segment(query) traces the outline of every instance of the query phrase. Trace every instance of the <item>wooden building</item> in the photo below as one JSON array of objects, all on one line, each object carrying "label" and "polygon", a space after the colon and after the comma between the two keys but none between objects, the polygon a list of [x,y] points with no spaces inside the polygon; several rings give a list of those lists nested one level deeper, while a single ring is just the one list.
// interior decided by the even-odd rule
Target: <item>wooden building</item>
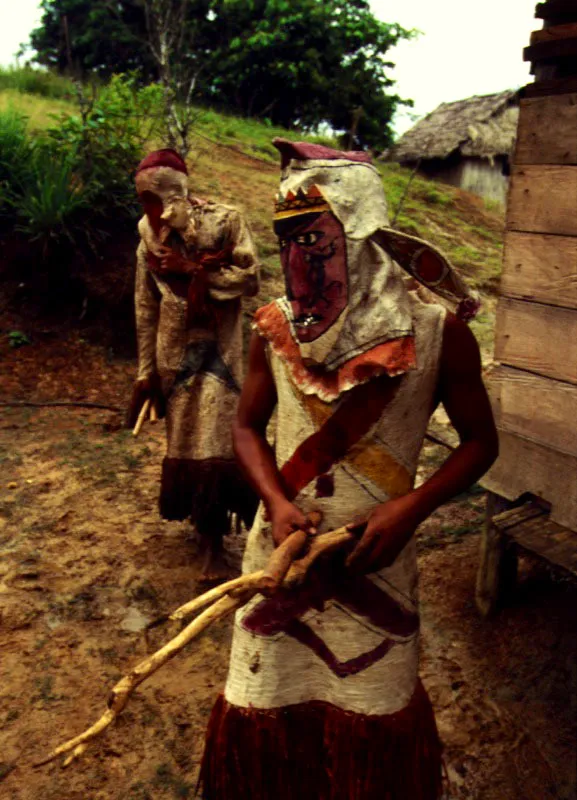
[{"label": "wooden building", "polygon": [[464,100],[442,104],[408,131],[383,155],[383,159],[395,161],[410,168],[417,165],[420,173],[429,178],[450,184],[490,199],[505,203],[507,193],[510,162],[514,147],[519,110],[518,92],[512,90],[489,95],[471,97]]},{"label": "wooden building", "polygon": [[550,0],[537,6],[536,16],[544,20],[544,29],[535,32],[523,56],[531,61],[535,82],[522,89],[518,132],[508,199],[501,293],[497,309],[495,359],[498,365],[488,381],[500,436],[500,457],[482,482],[489,491],[488,513],[477,583],[477,603],[483,614],[493,611],[514,572],[517,547],[524,548],[577,575],[577,0]]}]

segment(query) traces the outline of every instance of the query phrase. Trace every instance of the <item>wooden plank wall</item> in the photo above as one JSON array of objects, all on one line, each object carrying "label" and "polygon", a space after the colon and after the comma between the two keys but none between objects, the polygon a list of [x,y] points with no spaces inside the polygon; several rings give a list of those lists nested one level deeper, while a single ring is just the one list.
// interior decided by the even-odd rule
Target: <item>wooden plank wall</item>
[{"label": "wooden plank wall", "polygon": [[487,488],[513,501],[525,493],[531,493],[551,503],[553,521],[577,531],[577,93],[525,99],[521,101],[517,146],[509,193],[501,294],[497,312],[495,358],[501,365],[489,380],[489,388],[500,433],[501,455],[482,483]]}]

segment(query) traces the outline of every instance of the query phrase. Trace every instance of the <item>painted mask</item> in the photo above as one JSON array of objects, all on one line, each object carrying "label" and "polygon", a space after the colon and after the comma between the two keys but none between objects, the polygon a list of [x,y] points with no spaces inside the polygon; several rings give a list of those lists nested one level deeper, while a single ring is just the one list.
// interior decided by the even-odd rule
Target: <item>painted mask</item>
[{"label": "painted mask", "polygon": [[274,221],[275,232],[279,238],[281,261],[285,279],[286,295],[293,311],[293,327],[300,342],[312,342],[326,332],[335,323],[347,306],[348,300],[348,282],[346,241],[342,225],[330,210],[319,213],[305,213]]},{"label": "painted mask", "polygon": [[187,175],[168,166],[159,166],[145,169],[137,173],[135,182],[138,195],[152,228],[157,232],[163,224],[175,230],[181,231],[187,228],[190,218],[190,204],[188,200],[188,188]]}]

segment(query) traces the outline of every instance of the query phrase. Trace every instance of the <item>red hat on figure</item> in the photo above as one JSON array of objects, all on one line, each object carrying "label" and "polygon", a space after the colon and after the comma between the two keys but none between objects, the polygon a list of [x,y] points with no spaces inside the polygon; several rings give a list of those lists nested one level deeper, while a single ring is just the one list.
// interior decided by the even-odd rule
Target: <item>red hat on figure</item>
[{"label": "red hat on figure", "polygon": [[167,167],[188,175],[187,167],[185,162],[179,154],[173,149],[167,148],[154,151],[146,156],[139,164],[136,170],[137,175],[143,170],[161,167]]}]

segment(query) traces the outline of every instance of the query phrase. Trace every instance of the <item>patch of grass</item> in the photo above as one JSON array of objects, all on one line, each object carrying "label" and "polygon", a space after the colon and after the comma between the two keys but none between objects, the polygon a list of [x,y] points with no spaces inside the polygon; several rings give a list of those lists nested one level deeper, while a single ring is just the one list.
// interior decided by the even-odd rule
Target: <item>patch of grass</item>
[{"label": "patch of grass", "polygon": [[153,800],[153,795],[149,791],[145,783],[141,781],[131,786],[127,796],[127,800]]},{"label": "patch of grass", "polygon": [[478,524],[476,523],[466,523],[458,525],[453,525],[447,524],[441,525],[440,529],[443,534],[448,535],[454,538],[459,538],[465,535],[476,532],[478,529]]},{"label": "patch of grass", "polygon": [[22,67],[11,66],[7,67],[0,67],[0,91],[8,89],[20,92],[53,99],[68,99],[74,96],[74,86],[71,80],[50,71],[37,69],[28,66]]},{"label": "patch of grass", "polygon": [[452,259],[456,267],[466,267],[480,262],[482,257],[480,251],[476,248],[468,244],[460,244],[452,249]]},{"label": "patch of grass", "polygon": [[32,344],[29,338],[24,332],[17,330],[11,330],[7,335],[10,348],[17,349],[23,346]]},{"label": "patch of grass", "polygon": [[77,431],[70,431],[66,438],[52,446],[51,453],[63,463],[79,471],[83,477],[89,478],[96,486],[106,486],[116,482],[120,473],[133,472],[139,469],[152,452],[148,446],[143,446],[133,438],[130,431],[121,430],[107,435],[104,440],[95,440],[84,434]]},{"label": "patch of grass", "polygon": [[498,213],[502,214],[504,211],[504,204],[499,200],[489,198],[485,198],[484,203],[486,210],[492,213]]},{"label": "patch of grass", "polygon": [[56,702],[64,698],[62,697],[64,696],[55,694],[53,690],[53,677],[49,675],[45,675],[41,678],[37,678],[34,682],[38,692],[38,694],[31,697],[30,702],[33,703],[40,701],[47,703]]},{"label": "patch of grass", "polygon": [[174,775],[168,764],[161,764],[156,769],[156,775],[152,782],[156,787],[167,789],[171,789],[175,798],[187,798],[193,796],[193,785],[182,780],[179,776]]},{"label": "patch of grass", "polygon": [[431,186],[426,189],[422,196],[422,199],[431,204],[435,205],[446,206],[450,205],[453,201],[452,195],[442,191],[436,186]]},{"label": "patch of grass", "polygon": [[485,353],[492,353],[494,345],[494,311],[490,308],[482,307],[480,312],[477,315],[469,324],[471,329],[475,335],[481,349]]},{"label": "patch of grass", "polygon": [[32,131],[42,130],[54,124],[54,115],[75,113],[75,107],[71,102],[52,98],[40,97],[15,90],[0,90],[0,111],[5,112],[10,110],[15,111],[25,116],[28,129]]},{"label": "patch of grass", "polygon": [[[22,456],[11,448],[2,448],[0,450],[0,464],[7,466],[9,465],[13,467],[21,466],[23,462]],[[27,419],[28,420],[30,413],[28,409],[26,409]],[[6,413],[6,408],[2,410]]]},{"label": "patch of grass", "polygon": [[117,650],[113,647],[108,647],[106,648],[101,648],[98,652],[103,661],[116,665],[117,660],[119,656]]},{"label": "patch of grass", "polygon": [[155,609],[157,609],[160,605],[160,600],[157,592],[153,586],[149,581],[145,580],[140,584],[130,588],[130,594],[133,600],[138,603],[143,603],[148,605]]},{"label": "patch of grass", "polygon": [[6,777],[16,768],[15,764],[6,763],[4,762],[0,762],[0,782]]}]

